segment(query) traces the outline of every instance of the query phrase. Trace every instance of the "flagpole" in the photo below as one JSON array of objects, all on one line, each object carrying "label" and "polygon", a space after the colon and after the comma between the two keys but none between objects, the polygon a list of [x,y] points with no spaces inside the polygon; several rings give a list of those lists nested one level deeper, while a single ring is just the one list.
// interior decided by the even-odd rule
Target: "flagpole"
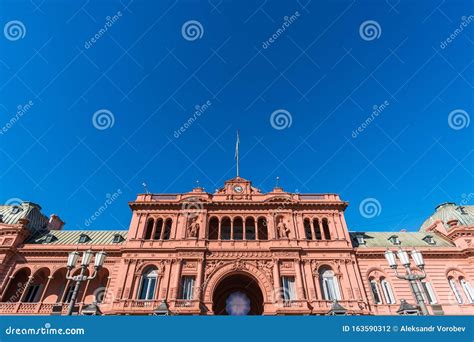
[{"label": "flagpole", "polygon": [[239,149],[240,141],[239,134],[239,130],[237,130],[236,150],[235,150],[236,168],[236,176],[239,177]]}]

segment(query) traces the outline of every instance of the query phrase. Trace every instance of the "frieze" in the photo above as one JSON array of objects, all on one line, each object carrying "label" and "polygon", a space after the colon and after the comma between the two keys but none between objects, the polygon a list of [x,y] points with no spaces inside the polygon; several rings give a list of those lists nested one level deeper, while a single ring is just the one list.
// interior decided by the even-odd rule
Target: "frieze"
[{"label": "frieze", "polygon": [[270,252],[248,251],[221,251],[219,252],[208,252],[207,255],[208,257],[219,258],[270,258],[273,254]]}]

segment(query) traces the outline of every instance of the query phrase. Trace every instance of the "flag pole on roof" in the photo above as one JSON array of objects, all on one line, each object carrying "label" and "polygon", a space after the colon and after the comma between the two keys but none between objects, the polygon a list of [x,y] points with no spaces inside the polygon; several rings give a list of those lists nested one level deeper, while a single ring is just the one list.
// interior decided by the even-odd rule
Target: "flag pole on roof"
[{"label": "flag pole on roof", "polygon": [[235,149],[236,168],[236,176],[239,177],[239,147],[240,143],[239,130],[237,130],[236,144]]}]

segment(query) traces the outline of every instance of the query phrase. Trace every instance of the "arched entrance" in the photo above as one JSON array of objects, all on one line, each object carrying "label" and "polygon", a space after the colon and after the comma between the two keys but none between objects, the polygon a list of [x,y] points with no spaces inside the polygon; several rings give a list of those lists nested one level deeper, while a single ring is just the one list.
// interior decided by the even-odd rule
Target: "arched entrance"
[{"label": "arched entrance", "polygon": [[263,294],[256,279],[245,273],[234,273],[222,279],[215,288],[213,295],[213,311],[215,315],[261,315],[263,312]]}]

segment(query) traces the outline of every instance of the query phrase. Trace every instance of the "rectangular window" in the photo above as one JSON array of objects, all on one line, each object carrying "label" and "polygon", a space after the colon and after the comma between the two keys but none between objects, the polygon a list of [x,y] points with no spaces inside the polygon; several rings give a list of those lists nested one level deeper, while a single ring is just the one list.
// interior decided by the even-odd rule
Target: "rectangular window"
[{"label": "rectangular window", "polygon": [[381,279],[381,284],[385,299],[386,303],[389,304],[394,304],[396,303],[394,294],[393,293],[390,283],[388,283],[384,278],[382,281]]},{"label": "rectangular window", "polygon": [[24,301],[28,303],[35,302],[36,302],[38,293],[41,286],[42,285],[37,284],[36,285],[32,285],[28,287],[27,293],[25,297]]},{"label": "rectangular window", "polygon": [[434,291],[432,286],[430,282],[421,282],[425,296],[426,299],[429,304],[435,304],[437,303],[437,299]]},{"label": "rectangular window", "polygon": [[74,285],[69,285],[67,289],[66,294],[64,300],[65,303],[69,303],[72,297],[72,295],[74,291]]},{"label": "rectangular window", "polygon": [[295,282],[295,278],[293,277],[284,276],[281,278],[283,289],[283,299],[286,301],[296,300]]},{"label": "rectangular window", "polygon": [[194,276],[183,276],[181,282],[181,295],[180,299],[188,300],[192,300],[193,299],[193,295],[194,285],[195,280]]}]

